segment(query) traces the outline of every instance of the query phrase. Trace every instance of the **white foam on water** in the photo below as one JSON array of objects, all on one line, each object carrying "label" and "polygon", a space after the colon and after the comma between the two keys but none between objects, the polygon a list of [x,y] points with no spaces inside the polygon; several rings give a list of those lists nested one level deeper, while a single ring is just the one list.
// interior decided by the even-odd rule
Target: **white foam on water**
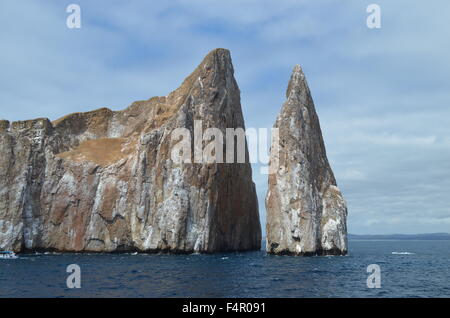
[{"label": "white foam on water", "polygon": [[392,252],[392,254],[397,255],[412,255],[416,253],[406,252]]}]

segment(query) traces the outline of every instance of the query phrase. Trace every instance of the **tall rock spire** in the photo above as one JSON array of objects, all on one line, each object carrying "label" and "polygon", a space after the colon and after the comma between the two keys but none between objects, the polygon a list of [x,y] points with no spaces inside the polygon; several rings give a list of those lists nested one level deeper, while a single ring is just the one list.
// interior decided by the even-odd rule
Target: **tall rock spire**
[{"label": "tall rock spire", "polygon": [[194,137],[195,121],[201,121],[200,128],[217,128],[225,135],[225,128],[245,128],[240,101],[240,92],[234,77],[230,51],[223,49],[212,50],[178,89],[166,96],[136,102],[123,111],[114,111],[104,108],[86,113],[74,113],[52,122],[46,119],[15,122],[0,121],[0,150],[4,155],[0,157],[0,250],[52,250],[78,252],[148,251],[189,252],[205,252],[257,250],[262,243],[257,199],[250,163],[203,163],[175,162],[170,155],[177,141],[172,138],[174,130],[181,129]]},{"label": "tall rock spire", "polygon": [[[286,100],[273,128],[279,128],[278,160],[271,160],[271,164],[277,161],[278,167],[269,177],[269,187],[266,199],[267,221],[267,252],[274,254],[315,255],[336,255],[347,254],[347,231],[346,227],[347,207],[340,191],[337,186],[333,173],[327,159],[325,148],[318,118],[305,76],[300,66],[296,65],[291,76],[286,93]],[[273,144],[271,149],[278,149]],[[272,153],[270,157],[277,155]]]}]

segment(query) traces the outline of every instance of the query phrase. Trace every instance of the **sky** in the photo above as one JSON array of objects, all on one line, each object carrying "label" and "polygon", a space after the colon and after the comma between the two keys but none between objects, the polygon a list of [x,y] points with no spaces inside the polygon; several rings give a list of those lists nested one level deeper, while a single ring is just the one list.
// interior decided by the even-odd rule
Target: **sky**
[{"label": "sky", "polygon": [[[371,234],[450,232],[450,36],[450,1],[360,0],[239,0],[217,1],[213,0],[133,1],[98,0],[94,1],[0,0],[0,118],[12,121],[42,117],[56,119],[66,114],[106,107],[116,110],[124,109],[134,101],[167,94],[178,86],[213,48],[222,47],[231,51],[237,81],[241,91],[241,102],[247,127],[271,128],[285,98],[285,92],[293,65],[300,64],[305,72],[320,120],[328,156],[339,186],[348,204],[348,229],[351,234]],[[265,225],[264,199],[267,191],[267,176],[259,173],[258,166],[254,166],[253,177],[257,188],[262,225]],[[381,9],[381,29],[369,29],[366,24],[368,4],[377,3]],[[81,9],[81,29],[68,29],[66,7],[77,3]]]}]

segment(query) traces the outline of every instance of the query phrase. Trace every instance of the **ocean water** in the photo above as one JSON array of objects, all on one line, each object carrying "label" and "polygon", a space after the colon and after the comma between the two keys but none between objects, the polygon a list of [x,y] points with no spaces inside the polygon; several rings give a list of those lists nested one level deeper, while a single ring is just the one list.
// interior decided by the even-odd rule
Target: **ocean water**
[{"label": "ocean water", "polygon": [[[450,297],[450,241],[365,241],[351,240],[349,244],[350,250],[349,255],[334,257],[296,257],[267,255],[264,251],[256,252],[207,255],[89,254],[36,254],[22,255],[16,260],[0,260],[0,297]],[[81,268],[81,289],[69,289],[66,285],[67,276],[66,269],[69,264],[78,264]],[[368,275],[366,267],[371,264],[378,264],[381,270],[381,288],[375,289],[368,288],[366,282]]]}]

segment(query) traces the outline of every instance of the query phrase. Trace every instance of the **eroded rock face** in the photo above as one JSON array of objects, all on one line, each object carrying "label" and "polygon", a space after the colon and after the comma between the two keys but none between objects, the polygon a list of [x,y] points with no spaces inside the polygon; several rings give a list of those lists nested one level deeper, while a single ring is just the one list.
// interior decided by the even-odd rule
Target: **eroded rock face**
[{"label": "eroded rock face", "polygon": [[[294,70],[289,83],[286,95],[287,99],[283,106],[274,126],[279,129],[279,140],[278,165],[277,172],[269,176],[269,187],[266,199],[267,221],[267,252],[274,254],[315,255],[336,255],[347,254],[347,230],[346,226],[347,208],[341,193],[338,188],[332,171],[328,162],[319,122],[306,80],[301,68],[297,65]],[[276,151],[271,152],[271,165],[275,164]],[[273,144],[272,150],[278,146]]]},{"label": "eroded rock face", "polygon": [[179,88],[167,96],[134,103],[124,111],[112,111],[106,108],[86,113],[76,113],[52,122],[47,119],[14,122],[0,121],[0,243],[0,249],[17,251],[30,250],[84,251],[97,252],[130,251],[210,252],[260,249],[261,233],[256,193],[250,164],[197,164],[175,163],[171,158],[171,150],[176,140],[172,140],[171,135],[174,128],[186,128],[193,133],[194,120],[202,120],[203,127],[232,128],[245,127],[240,104],[240,92],[234,77],[230,54],[227,50],[218,49],[211,52]]}]

